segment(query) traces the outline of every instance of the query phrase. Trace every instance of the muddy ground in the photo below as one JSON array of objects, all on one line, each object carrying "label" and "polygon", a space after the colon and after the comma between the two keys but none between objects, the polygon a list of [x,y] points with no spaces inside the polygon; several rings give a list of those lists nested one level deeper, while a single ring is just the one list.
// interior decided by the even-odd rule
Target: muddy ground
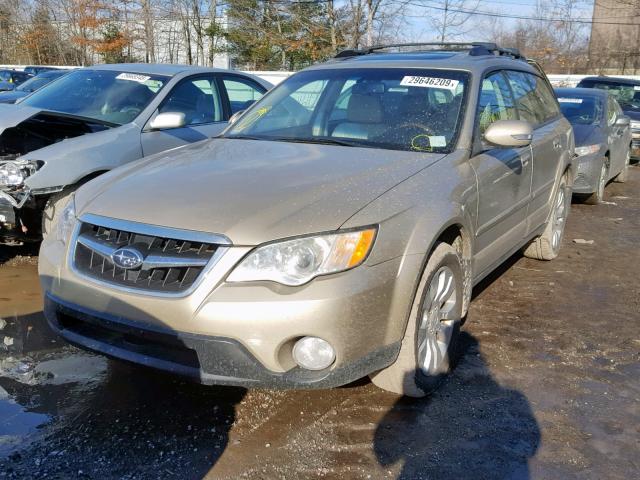
[{"label": "muddy ground", "polygon": [[476,289],[463,338],[463,357],[456,371],[439,392],[424,400],[408,400],[380,391],[366,381],[335,390],[291,392],[204,387],[141,368],[119,364],[69,347],[50,334],[43,320],[36,271],[36,250],[0,248],[0,446],[0,478],[131,478],[232,479],[239,478],[566,479],[640,479],[640,167],[635,166],[629,184],[611,184],[607,190],[607,203],[599,206],[574,205],[560,258],[552,262],[538,262],[516,256]]}]

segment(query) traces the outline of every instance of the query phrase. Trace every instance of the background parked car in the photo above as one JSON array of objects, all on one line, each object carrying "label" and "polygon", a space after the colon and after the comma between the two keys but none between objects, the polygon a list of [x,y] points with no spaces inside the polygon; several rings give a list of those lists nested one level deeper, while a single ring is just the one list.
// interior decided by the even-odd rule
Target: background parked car
[{"label": "background parked car", "polygon": [[262,96],[272,84],[247,74],[217,69],[176,65],[112,64],[76,70],[35,92],[16,105],[0,105],[0,201],[9,202],[14,213],[8,221],[0,222],[0,239],[36,239],[49,230],[61,204],[81,184],[113,168],[151,154],[212,137],[222,131],[235,110],[244,108]]},{"label": "background parked car", "polygon": [[26,73],[14,70],[6,70],[0,70],[0,91],[4,91],[13,90],[17,86],[29,79],[32,76]]},{"label": "background parked car", "polygon": [[50,71],[45,71],[27,80],[23,83],[17,86],[14,90],[10,91],[0,92],[0,103],[6,103],[10,104],[14,103],[19,99],[23,98],[54,80],[68,73],[71,70],[48,70]]},{"label": "background parked car", "polygon": [[577,167],[573,190],[574,194],[582,195],[587,203],[596,204],[602,201],[606,184],[612,179],[621,182],[626,180],[630,154],[631,135],[629,117],[624,114],[614,97],[605,90],[578,88],[560,88],[555,90],[562,112],[572,125],[574,130],[577,160]]},{"label": "background parked car", "polygon": [[29,74],[32,75],[37,75],[46,71],[60,70],[58,68],[49,66],[26,66],[23,70],[24,72]]},{"label": "background parked car", "polygon": [[578,88],[593,88],[605,90],[612,94],[616,99],[625,114],[630,117],[633,142],[630,156],[634,159],[640,159],[640,80],[612,77],[600,77],[585,77],[577,85]]}]

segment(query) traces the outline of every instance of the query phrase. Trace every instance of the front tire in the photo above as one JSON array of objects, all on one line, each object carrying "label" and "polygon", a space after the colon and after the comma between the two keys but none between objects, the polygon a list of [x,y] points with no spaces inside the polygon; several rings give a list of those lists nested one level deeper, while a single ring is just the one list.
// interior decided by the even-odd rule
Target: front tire
[{"label": "front tire", "polygon": [[607,164],[604,159],[603,161],[597,183],[596,191],[589,195],[584,199],[584,203],[592,205],[596,205],[601,203],[604,198],[604,193],[605,187],[607,183],[608,172],[608,168]]},{"label": "front tire", "polygon": [[459,335],[465,293],[463,269],[459,255],[453,247],[445,243],[438,243],[428,261],[418,287],[399,354],[395,362],[385,369],[371,375],[372,382],[382,389],[396,393],[413,397],[422,397],[434,391],[452,370],[457,360],[457,343]]},{"label": "front tire", "polygon": [[554,200],[549,220],[542,235],[535,239],[525,248],[524,253],[525,257],[541,260],[551,260],[557,257],[559,252],[564,232],[567,216],[570,210],[571,196],[571,189],[568,183],[566,172],[562,177],[558,186]]}]

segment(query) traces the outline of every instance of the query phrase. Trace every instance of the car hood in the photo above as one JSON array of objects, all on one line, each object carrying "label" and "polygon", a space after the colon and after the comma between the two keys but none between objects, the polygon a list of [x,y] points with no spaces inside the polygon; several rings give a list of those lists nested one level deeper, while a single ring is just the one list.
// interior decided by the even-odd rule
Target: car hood
[{"label": "car hood", "polygon": [[76,196],[77,215],[86,213],[136,222],[226,235],[236,245],[253,245],[280,238],[310,233],[335,230],[357,211],[395,185],[444,156],[435,154],[325,145],[233,139],[213,139],[160,154],[113,171],[91,182],[79,190]]},{"label": "car hood", "polygon": [[0,135],[7,128],[13,127],[41,112],[41,109],[20,105],[0,104]]},{"label": "car hood", "polygon": [[14,90],[9,92],[0,92],[0,103],[9,104],[13,104],[17,100],[26,96],[30,93],[26,92]]},{"label": "car hood", "polygon": [[597,125],[591,125],[573,124],[573,128],[575,140],[575,145],[576,147],[588,145],[592,145],[604,141],[604,135],[601,127]]}]

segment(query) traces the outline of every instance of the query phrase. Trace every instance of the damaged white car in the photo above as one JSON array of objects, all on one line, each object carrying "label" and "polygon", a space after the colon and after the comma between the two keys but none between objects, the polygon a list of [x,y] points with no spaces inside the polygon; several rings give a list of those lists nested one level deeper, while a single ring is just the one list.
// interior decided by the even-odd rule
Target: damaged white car
[{"label": "damaged white car", "polygon": [[247,74],[217,69],[175,65],[115,64],[77,70],[35,92],[16,105],[0,105],[0,243],[12,244],[39,239],[48,232],[73,191],[89,180],[116,167],[149,155],[215,136],[225,128],[229,118],[261,97],[272,86],[268,82]]}]

